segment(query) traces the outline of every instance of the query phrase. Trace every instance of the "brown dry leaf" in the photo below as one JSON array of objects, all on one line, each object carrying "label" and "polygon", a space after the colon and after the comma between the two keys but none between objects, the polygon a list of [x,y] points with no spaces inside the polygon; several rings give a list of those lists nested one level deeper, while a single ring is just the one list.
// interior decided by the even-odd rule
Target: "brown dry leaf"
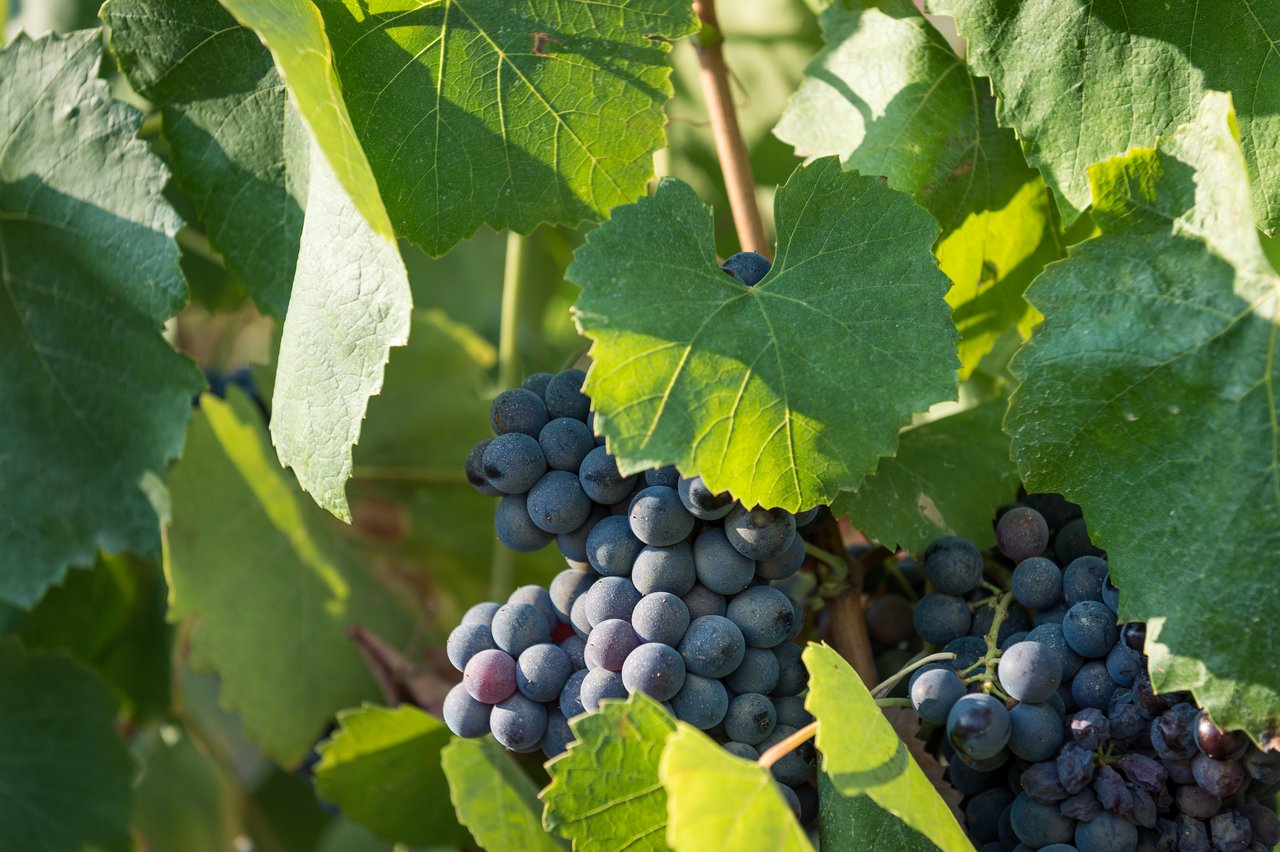
[{"label": "brown dry leaf", "polygon": [[906,708],[891,707],[883,709],[883,713],[906,746],[917,764],[962,825],[965,820],[960,807],[963,795],[944,778],[944,768],[933,755],[927,751],[925,743],[917,737],[920,725],[920,719],[914,712]]}]

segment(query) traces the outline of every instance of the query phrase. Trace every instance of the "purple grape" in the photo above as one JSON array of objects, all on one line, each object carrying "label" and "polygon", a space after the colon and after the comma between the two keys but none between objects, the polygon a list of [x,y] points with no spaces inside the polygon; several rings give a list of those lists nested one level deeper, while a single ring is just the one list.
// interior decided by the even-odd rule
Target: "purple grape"
[{"label": "purple grape", "polygon": [[1053,650],[1033,641],[1024,641],[1015,644],[1002,654],[998,663],[998,676],[1001,684],[1009,696],[1021,702],[1032,703],[1043,702],[1056,692],[1062,680],[1061,663]]},{"label": "purple grape", "polygon": [[484,736],[490,729],[490,714],[493,706],[477,700],[469,694],[464,684],[459,683],[450,690],[443,703],[442,714],[446,724],[455,735],[465,738],[475,738]]},{"label": "purple grape", "polygon": [[1042,554],[1047,546],[1049,537],[1049,527],[1042,514],[1028,507],[1018,506],[1006,512],[999,520],[996,529],[997,546],[1004,555],[1016,563]]},{"label": "purple grape", "polygon": [[567,654],[557,645],[545,643],[532,646],[521,653],[516,662],[516,675],[517,688],[527,697],[537,702],[547,703],[557,700],[572,670],[572,664]]},{"label": "purple grape", "polygon": [[1237,760],[1216,760],[1198,752],[1192,759],[1192,770],[1196,783],[1207,792],[1221,798],[1233,795],[1243,789],[1248,779],[1248,775],[1242,763]]},{"label": "purple grape", "polygon": [[627,658],[642,642],[629,622],[618,619],[608,619],[595,625],[587,640],[587,649],[588,659],[593,655],[601,667],[610,671],[620,672]]},{"label": "purple grape", "polygon": [[1201,710],[1196,719],[1196,740],[1199,751],[1206,756],[1219,760],[1237,760],[1244,755],[1249,746],[1248,736],[1242,731],[1225,732],[1217,727],[1207,713]]},{"label": "purple grape", "polygon": [[463,671],[471,658],[481,651],[497,649],[490,628],[483,624],[470,624],[462,623],[451,632],[446,642],[446,656],[457,671]]},{"label": "purple grape", "polygon": [[493,705],[509,697],[516,691],[515,660],[506,652],[494,649],[481,651],[474,655],[467,664],[464,673],[463,682],[467,691],[474,699],[483,703]]},{"label": "purple grape", "polygon": [[948,738],[957,751],[976,759],[990,758],[999,753],[1009,741],[1011,728],[1008,711],[1001,702],[989,695],[979,693],[963,696],[953,705],[947,719],[946,728]]},{"label": "purple grape", "polygon": [[533,701],[518,692],[493,706],[490,718],[490,729],[497,741],[510,750],[518,752],[527,752],[539,747],[547,728],[547,709],[543,704]]}]

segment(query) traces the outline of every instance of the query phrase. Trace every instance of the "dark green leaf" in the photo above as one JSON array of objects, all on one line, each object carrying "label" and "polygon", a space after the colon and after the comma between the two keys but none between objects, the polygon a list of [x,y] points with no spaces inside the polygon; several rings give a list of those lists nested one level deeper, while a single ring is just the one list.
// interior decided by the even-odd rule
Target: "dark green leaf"
[{"label": "dark green leaf", "polygon": [[134,749],[142,768],[134,792],[133,827],[145,844],[144,848],[190,852],[224,852],[235,847],[235,841],[240,829],[236,787],[211,758],[201,750],[187,733],[174,724],[150,727],[138,737]]},{"label": "dark green leaf", "polygon": [[905,430],[900,437],[897,456],[881,459],[875,473],[867,477],[854,491],[843,493],[832,506],[836,516],[848,515],[853,525],[874,540],[920,554],[930,542],[947,535],[963,535],[984,548],[994,545],[992,521],[997,507],[1015,498],[1019,482],[1016,465],[1011,461],[1009,440],[1000,430],[1005,401],[997,400]]},{"label": "dark green leaf", "polygon": [[1249,185],[1227,96],[1208,95],[1195,122],[1159,144],[1092,167],[1094,215],[1103,234],[1074,248],[1069,259],[1046,272],[1029,293],[1046,322],[1013,365],[1021,381],[1005,425],[1029,489],[1060,492],[1084,506],[1090,530],[1109,556],[1124,621],[1149,621],[1147,649],[1153,681],[1161,691],[1190,689],[1219,725],[1245,728],[1260,739],[1280,731],[1280,668],[1262,664],[1279,638],[1280,608],[1267,567],[1280,549],[1280,465],[1277,461],[1280,374],[1275,365],[1280,326],[1280,280],[1263,254],[1252,220]]},{"label": "dark green leaf", "polygon": [[[855,672],[835,651],[824,645],[810,644],[802,656],[810,675],[810,687],[805,706],[818,720],[817,746],[822,755],[822,769],[837,790],[845,796],[867,795],[873,802],[944,851],[972,852],[972,847],[952,812],[931,784]],[[856,823],[854,831],[868,830],[868,838],[857,837],[865,843],[886,830],[881,819]],[[866,844],[859,848],[875,848]]]},{"label": "dark green leaf", "polygon": [[91,673],[61,654],[27,652],[11,641],[0,645],[0,767],[0,815],[5,847],[24,852],[82,852],[87,849],[121,852],[132,848],[128,832],[133,764],[115,728],[117,704],[109,689]]},{"label": "dark green leaf", "polygon": [[96,79],[101,54],[96,31],[32,41],[22,36],[0,54],[0,111],[7,117],[0,132],[0,289],[0,386],[5,390],[0,422],[4,450],[0,453],[0,567],[0,598],[29,607],[64,576],[68,567],[92,565],[99,549],[159,555],[159,524],[154,503],[163,500],[160,476],[182,445],[192,395],[203,385],[199,373],[161,337],[162,324],[182,307],[187,297],[173,237],[182,222],[161,196],[167,171],[134,136],[141,121],[137,110],[111,100],[105,82]]},{"label": "dark green leaf", "polygon": [[523,773],[506,750],[490,737],[479,739],[456,739],[442,750],[442,765],[449,784],[451,799],[459,821],[469,829],[481,848],[496,850],[527,850],[531,852],[561,852],[566,848],[543,829],[540,822],[536,788],[528,776]]},{"label": "dark green leaf", "polygon": [[1272,61],[1280,24],[1280,5],[1239,0],[1205,4],[1192,0],[1103,0],[1066,7],[1027,0],[932,0],[931,10],[954,16],[960,35],[967,39],[969,63],[977,73],[990,77],[1001,97],[999,120],[1017,131],[1032,164],[1039,167],[1062,201],[1065,214],[1085,209],[1091,200],[1087,166],[1140,145],[1148,145],[1196,116],[1197,106],[1207,90],[1232,91],[1235,98],[1244,153],[1253,184],[1252,203],[1258,223],[1271,233],[1280,225],[1280,121],[1274,95],[1280,85],[1280,64]]},{"label": "dark green leaf", "polygon": [[310,138],[309,183],[298,265],[280,346],[271,420],[272,437],[282,463],[295,471],[302,486],[319,504],[343,520],[351,521],[344,487],[351,473],[352,455],[369,398],[379,392],[390,349],[407,343],[412,303],[407,277],[392,228],[368,162],[356,138],[335,71],[330,45],[320,14],[309,0],[220,0],[242,24],[253,28],[270,50]]},{"label": "dark green leaf", "polygon": [[640,692],[626,702],[605,702],[599,711],[574,718],[570,724],[576,739],[567,753],[546,764],[552,781],[540,794],[546,805],[543,821],[547,828],[571,840],[577,852],[619,852],[623,850],[665,850],[664,831],[667,820],[667,796],[659,779],[659,764],[667,737],[676,728],[675,721],[664,708]]},{"label": "dark green leaf", "polygon": [[584,218],[603,218],[612,207],[640,196],[653,173],[652,152],[663,144],[663,106],[670,94],[667,42],[697,30],[691,6],[683,0],[637,0],[619,5],[573,0],[530,0],[517,4],[494,0],[422,4],[416,0],[320,0],[351,113],[398,231],[436,256],[484,225],[526,233],[541,222],[575,223]]},{"label": "dark green leaf", "polygon": [[361,708],[339,713],[339,730],[320,748],[321,760],[315,769],[317,795],[338,807],[347,818],[362,825],[386,841],[417,845],[467,845],[471,840],[448,808],[440,807],[448,795],[448,785],[441,767],[441,751],[452,738],[444,724],[411,705],[389,708],[367,705]]},{"label": "dark green leaf", "polygon": [[678,852],[700,852],[704,850],[731,850],[764,849],[780,852],[812,852],[813,848],[791,810],[770,771],[753,762],[731,755],[705,734],[685,723],[681,723],[667,740],[660,767],[660,776],[667,793],[669,817],[666,841]]},{"label": "dark green leaf", "polygon": [[293,281],[303,223],[310,144],[268,51],[252,30],[242,26],[215,0],[109,0],[101,15],[110,29],[112,49],[133,87],[161,110],[176,182],[195,202],[211,243],[223,253],[227,264],[263,310],[283,319]]},{"label": "dark green leaf", "polygon": [[271,758],[287,766],[301,760],[336,711],[376,695],[371,676],[345,632],[348,625],[361,624],[392,642],[399,642],[407,626],[405,614],[338,535],[329,518],[313,506],[274,459],[256,407],[236,390],[226,403],[206,395],[201,402],[203,413],[194,420],[185,457],[172,473],[173,519],[168,542],[171,620],[191,619],[190,639],[193,661],[220,673],[223,701],[240,713],[249,734]]},{"label": "dark green leaf", "polygon": [[700,473],[714,490],[726,489],[745,502],[796,509],[830,502],[841,489],[853,487],[896,447],[898,430],[913,414],[955,394],[955,333],[943,298],[948,284],[929,251],[938,227],[914,202],[875,179],[842,172],[833,157],[797,170],[775,198],[779,254],[768,276],[754,288],[741,286],[717,267],[709,210],[684,183],[664,179],[655,196],[616,210],[577,253],[567,275],[585,291],[574,308],[580,329],[594,341],[588,386],[597,415],[596,425],[627,472],[674,463],[685,471]]},{"label": "dark green leaf", "polygon": [[166,590],[159,566],[128,555],[115,557],[102,556],[91,571],[72,573],[61,586],[53,588],[30,613],[16,609],[2,633],[12,632],[27,648],[65,651],[101,675],[123,699],[122,714],[136,722],[169,712],[171,668],[170,629],[165,620]]}]

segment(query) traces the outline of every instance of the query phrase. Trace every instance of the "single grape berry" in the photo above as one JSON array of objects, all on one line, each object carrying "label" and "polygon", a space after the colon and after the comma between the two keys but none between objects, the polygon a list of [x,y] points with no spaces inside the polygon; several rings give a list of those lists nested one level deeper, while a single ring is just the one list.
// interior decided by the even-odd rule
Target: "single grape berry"
[{"label": "single grape berry", "polygon": [[1065,640],[1072,650],[1086,658],[1104,658],[1118,639],[1119,629],[1113,612],[1099,601],[1085,600],[1072,606],[1064,618],[1062,625]]},{"label": "single grape berry", "polygon": [[632,533],[645,544],[657,546],[673,545],[684,540],[692,532],[695,520],[680,500],[675,490],[662,486],[653,486],[640,490],[632,500],[629,515]]},{"label": "single grape berry", "polygon": [[670,702],[675,714],[676,718],[702,730],[707,730],[716,726],[723,720],[728,708],[728,694],[720,680],[703,676],[687,671],[683,686]]},{"label": "single grape berry", "polygon": [[911,702],[918,715],[925,721],[935,724],[944,724],[952,708],[958,700],[966,694],[965,684],[955,672],[947,668],[925,669],[917,676],[913,678],[909,688]]},{"label": "single grape berry", "polygon": [[756,563],[731,545],[724,530],[718,527],[711,527],[699,534],[693,544],[694,566],[698,581],[709,590],[722,595],[731,595],[740,592],[749,585],[756,573]]},{"label": "single grape berry", "polygon": [[659,702],[670,700],[678,693],[685,681],[686,671],[684,660],[675,649],[665,644],[652,642],[637,646],[627,657],[621,670],[624,685],[630,694],[641,690]]},{"label": "single grape berry", "polygon": [[522,388],[514,388],[502,392],[493,401],[490,408],[490,422],[495,435],[510,433],[522,433],[536,439],[549,420],[546,406],[542,397],[530,390]]},{"label": "single grape berry", "polygon": [[641,641],[630,623],[619,619],[608,619],[595,625],[587,640],[587,656],[594,655],[600,667],[613,671],[620,672],[629,654],[641,645]]},{"label": "single grape berry", "polygon": [[967,594],[975,588],[981,580],[983,571],[983,557],[978,548],[965,538],[958,536],[950,536],[935,541],[926,549],[923,569],[926,576],[938,592],[959,596]]},{"label": "single grape berry", "polygon": [[685,661],[688,671],[701,676],[711,678],[722,678],[733,672],[743,660],[746,646],[741,630],[729,619],[721,616],[709,615],[698,618],[691,623],[679,646],[679,650]]},{"label": "single grape berry", "polygon": [[1247,735],[1241,731],[1225,732],[1216,726],[1207,713],[1203,710],[1198,714],[1195,725],[1197,747],[1201,753],[1216,760],[1236,760],[1242,757],[1248,748],[1249,742]]},{"label": "single grape berry", "polygon": [[492,439],[485,439],[475,445],[469,452],[465,461],[465,471],[468,481],[475,490],[487,496],[501,496],[503,492],[491,485],[484,474],[483,461],[484,452],[492,441]]},{"label": "single grape berry", "polygon": [[1049,536],[1048,524],[1040,513],[1028,507],[1016,506],[1004,514],[997,523],[996,533],[997,545],[1000,551],[1011,560],[1020,562],[1043,553],[1048,544]]},{"label": "single grape berry", "polygon": [[594,502],[604,505],[612,505],[629,496],[634,488],[636,476],[622,476],[612,455],[608,454],[603,446],[598,446],[586,455],[578,469],[579,476],[583,490]]},{"label": "single grape berry", "polygon": [[790,599],[780,591],[770,586],[752,586],[734,596],[728,603],[726,617],[740,628],[747,645],[760,648],[770,648],[783,642],[788,638],[796,617]]},{"label": "single grape berry", "polygon": [[625,577],[630,576],[634,562],[644,545],[631,532],[628,519],[621,516],[610,516],[602,519],[595,525],[587,536],[586,547],[587,562],[602,576]]},{"label": "single grape berry", "polygon": [[790,545],[796,529],[795,515],[781,508],[767,509],[758,506],[749,509],[736,503],[725,519],[724,529],[729,543],[743,555],[752,560],[764,560],[773,558],[783,553]]},{"label": "single grape berry", "polygon": [[442,714],[447,726],[455,735],[465,738],[475,738],[489,734],[492,705],[476,700],[467,690],[465,684],[459,683],[450,690],[443,703]]},{"label": "single grape berry", "polygon": [[491,627],[493,637],[497,647],[515,657],[531,646],[550,641],[551,625],[545,615],[537,608],[529,604],[516,602],[504,605],[495,613]]},{"label": "single grape berry", "polygon": [[558,418],[547,423],[541,430],[537,437],[548,467],[554,470],[568,471],[576,474],[587,455],[595,449],[595,439],[584,422],[570,418]]},{"label": "single grape berry", "polygon": [[798,534],[793,537],[791,545],[779,555],[768,559],[756,561],[756,575],[761,579],[773,581],[786,579],[795,575],[802,567],[807,555],[804,539]]},{"label": "single grape berry", "polygon": [[520,693],[516,693],[495,705],[490,715],[490,729],[497,741],[505,747],[516,752],[530,752],[539,745],[545,733],[547,724],[547,708],[542,704],[531,700]]},{"label": "single grape berry", "polygon": [[516,680],[519,691],[532,700],[547,703],[557,699],[572,671],[572,665],[567,654],[557,645],[545,643],[532,646],[520,654],[516,662]]},{"label": "single grape berry", "polygon": [[611,619],[630,620],[634,609],[643,597],[627,577],[604,577],[597,581],[583,598],[585,602],[585,615],[590,625],[594,628],[604,621]]},{"label": "single grape berry", "polygon": [[646,643],[660,643],[676,647],[685,634],[690,622],[690,614],[682,599],[668,592],[657,592],[647,595],[636,604],[631,617],[632,624],[638,636]]},{"label": "single grape berry", "polygon": [[515,661],[509,654],[500,650],[493,649],[477,652],[467,664],[464,672],[463,683],[471,697],[480,702],[493,705],[509,697],[516,691]]},{"label": "single grape berry", "polygon": [[523,433],[514,432],[501,435],[493,439],[484,450],[482,459],[484,476],[489,484],[506,494],[526,493],[546,471],[546,462],[537,440]]},{"label": "single grape berry", "polygon": [[878,596],[869,603],[866,612],[866,620],[869,633],[872,639],[884,645],[895,646],[909,639],[913,633],[912,618],[913,609],[909,601],[900,595],[891,593]]},{"label": "single grape berry", "polygon": [[739,694],[730,701],[724,720],[725,733],[733,740],[753,745],[760,743],[770,735],[777,723],[776,709],[770,699],[759,693]]},{"label": "single grape berry", "polygon": [[567,471],[549,471],[530,488],[525,504],[532,522],[541,530],[557,535],[575,530],[583,525],[591,512],[591,499],[587,496],[575,474]]},{"label": "single grape berry", "polygon": [[1062,719],[1058,712],[1048,704],[1020,703],[1009,711],[1010,727],[1009,749],[1018,757],[1033,762],[1049,761],[1056,755],[1064,739]]},{"label": "single grape berry", "polygon": [[462,623],[451,632],[446,642],[446,656],[457,671],[463,671],[471,658],[481,651],[496,649],[489,625],[473,624]]},{"label": "single grape berry", "polygon": [[915,608],[913,622],[916,631],[923,640],[936,644],[943,645],[967,633],[971,624],[971,614],[964,600],[955,596],[938,593],[929,593],[920,599]]},{"label": "single grape berry", "polygon": [[500,501],[495,512],[495,531],[500,541],[511,550],[524,553],[537,551],[551,542],[554,536],[538,527],[532,520],[528,511],[527,498],[526,494],[509,494]]},{"label": "single grape berry", "polygon": [[590,400],[581,390],[586,377],[585,371],[575,369],[570,369],[558,373],[550,379],[543,394],[549,416],[553,418],[567,417],[586,422],[590,409]]},{"label": "single grape berry", "polygon": [[770,694],[777,685],[781,674],[778,659],[771,649],[748,647],[744,654],[744,658],[735,671],[726,678],[725,682],[729,689],[738,694],[753,692],[763,694]]},{"label": "single grape berry", "polygon": [[665,466],[665,467],[650,469],[643,474],[644,483],[646,487],[651,486],[664,486],[676,489],[681,478],[678,472],[674,466]]},{"label": "single grape berry", "polygon": [[1063,596],[1069,606],[1085,600],[1103,601],[1102,591],[1103,584],[1108,572],[1107,562],[1095,556],[1082,556],[1068,564],[1063,573]]},{"label": "single grape berry", "polygon": [[529,375],[522,383],[521,387],[534,392],[540,396],[545,398],[545,391],[554,375],[544,372],[537,372]]},{"label": "single grape berry", "polygon": [[998,662],[998,679],[1009,696],[1021,702],[1039,703],[1047,700],[1056,693],[1062,681],[1061,663],[1053,650],[1033,641],[1025,641],[1014,644],[1002,654]]},{"label": "single grape berry", "polygon": [[754,286],[765,277],[771,266],[770,260],[762,255],[752,251],[743,251],[729,256],[721,266],[723,271],[740,283],[746,286]]},{"label": "single grape berry", "polygon": [[631,571],[631,580],[642,594],[651,594],[657,592],[667,592],[677,595],[684,595],[692,589],[696,581],[695,559],[693,547],[687,542],[681,541],[674,545],[664,547],[644,546],[636,556]]},{"label": "single grape berry", "polygon": [[1035,610],[1048,609],[1057,603],[1062,593],[1063,585],[1063,574],[1056,564],[1046,558],[1036,556],[1019,563],[1012,574],[1012,591],[1015,598],[1022,606]]},{"label": "single grape berry", "polygon": [[708,521],[717,520],[727,515],[734,506],[734,500],[728,492],[716,493],[707,488],[701,477],[679,479],[676,487],[679,498],[688,511],[697,518]]},{"label": "single grape berry", "polygon": [[598,709],[600,701],[607,699],[627,699],[628,693],[620,673],[602,667],[589,671],[583,679],[580,690],[580,702],[584,711],[589,712]]},{"label": "single grape berry", "polygon": [[976,693],[963,696],[953,705],[947,719],[946,730],[951,743],[960,753],[975,759],[993,758],[1007,745],[1011,731],[1008,711],[1001,702],[990,695]]}]

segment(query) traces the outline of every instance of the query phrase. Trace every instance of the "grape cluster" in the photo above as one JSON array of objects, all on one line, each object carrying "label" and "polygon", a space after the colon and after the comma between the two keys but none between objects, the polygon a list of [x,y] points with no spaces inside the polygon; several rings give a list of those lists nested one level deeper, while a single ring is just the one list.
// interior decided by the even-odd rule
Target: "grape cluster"
[{"label": "grape cluster", "polygon": [[[1147,852],[1262,852],[1280,843],[1280,822],[1275,813],[1275,791],[1280,782],[1280,753],[1259,751],[1242,732],[1223,732],[1185,693],[1156,694],[1144,652],[1145,624],[1118,624],[1119,592],[1110,580],[1105,554],[1092,545],[1078,508],[1053,495],[1032,495],[1001,513],[996,526],[997,551],[986,555],[964,538],[947,537],[929,546],[920,565],[906,561],[898,582],[928,581],[930,589],[913,608],[905,597],[891,593],[875,600],[867,613],[872,636],[900,643],[907,654],[920,645],[903,623],[908,612],[917,637],[956,655],[954,660],[919,667],[908,681],[909,699],[948,762],[947,778],[965,797],[965,828],[980,852],[1039,849],[1049,852]],[[984,582],[984,576],[1010,576],[1007,589]]]},{"label": "grape cluster", "polygon": [[[663,704],[674,716],[711,734],[735,755],[751,759],[811,721],[801,696],[808,683],[797,639],[804,626],[804,600],[791,598],[792,583],[806,559],[804,529],[830,517],[743,505],[670,467],[624,477],[593,430],[593,418],[579,369],[538,375],[495,398],[489,417],[496,436],[477,445],[466,459],[467,476],[477,491],[501,497],[494,519],[499,540],[516,551],[534,551],[555,541],[568,565],[546,589],[532,585],[517,589],[505,603],[482,603],[470,609],[448,639],[447,656],[464,678],[445,698],[444,719],[453,732],[462,737],[492,736],[516,753],[541,750],[550,758],[564,751],[572,738],[568,719],[641,690]],[[817,809],[813,748],[809,744],[779,760],[772,769],[796,812],[811,820]]]}]

